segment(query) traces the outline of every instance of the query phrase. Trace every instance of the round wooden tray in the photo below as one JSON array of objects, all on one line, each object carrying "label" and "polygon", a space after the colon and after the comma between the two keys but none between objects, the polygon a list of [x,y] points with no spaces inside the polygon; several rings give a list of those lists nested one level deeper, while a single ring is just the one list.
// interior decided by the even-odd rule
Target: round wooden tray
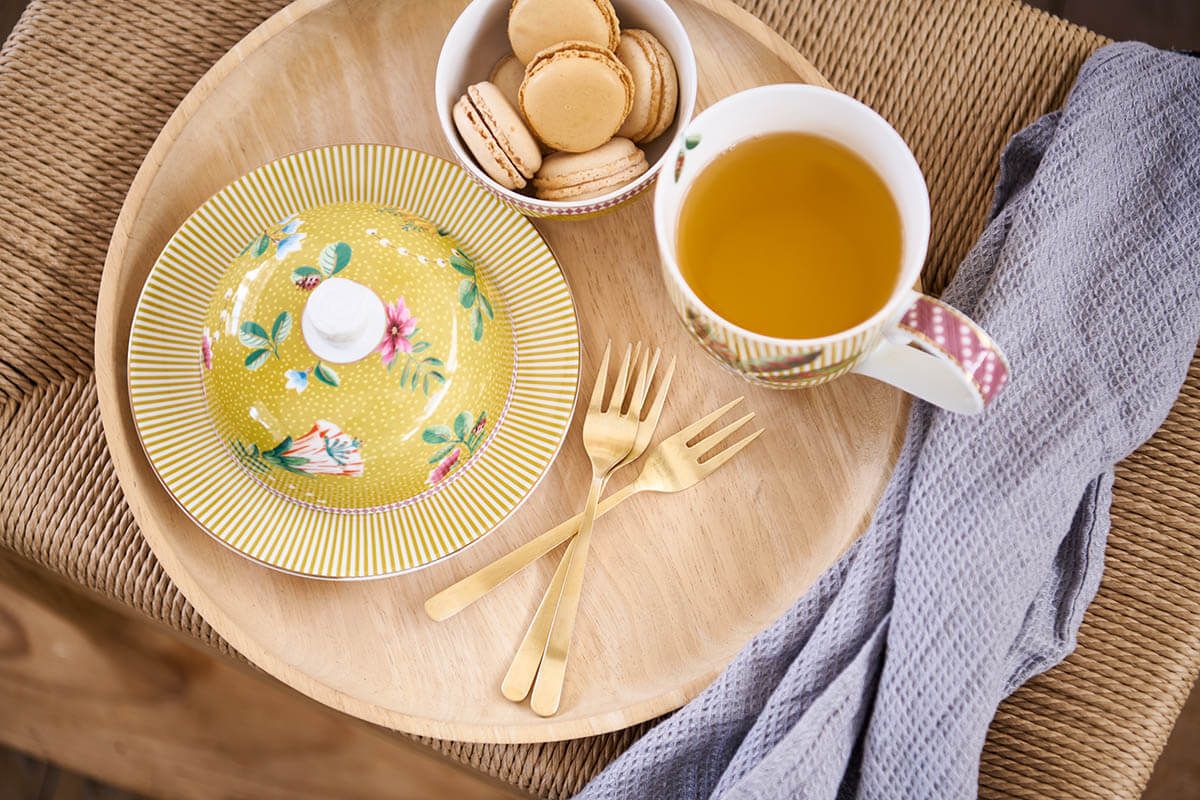
[{"label": "round wooden tray", "polygon": [[[501,697],[499,683],[555,565],[547,558],[447,623],[432,623],[420,609],[425,597],[578,510],[590,476],[575,422],[561,456],[539,489],[512,519],[461,554],[417,573],[384,580],[346,584],[306,580],[262,568],[224,548],[193,525],[156,481],[135,436],[126,387],[125,353],[134,303],[150,267],[174,229],[213,192],[266,160],[314,145],[367,140],[413,147],[450,157],[433,115],[433,72],[442,37],[462,5],[454,0],[299,0],[269,19],[223,57],[184,99],[161,133],[134,181],[114,232],[100,294],[96,341],[97,377],[105,432],[126,497],[157,558],[198,612],[245,657],[303,693],[351,714],[407,732],[451,739],[510,742],[573,738],[618,729],[674,709],[696,694],[752,636],[788,607],[864,528],[895,461],[908,403],[898,391],[855,376],[815,390],[787,393],[755,389],[719,369],[692,343],[670,309],[658,277],[648,195],[609,215],[587,221],[539,221],[576,293],[588,376],[607,337],[660,343],[681,362],[660,430],[667,435],[725,400],[744,394],[768,434],[723,470],[683,495],[640,496],[597,526],[561,713],[546,720]],[[674,5],[693,39],[700,69],[700,107],[744,87],[780,81],[824,82],[816,70],[763,24],[725,0],[679,0]]]}]

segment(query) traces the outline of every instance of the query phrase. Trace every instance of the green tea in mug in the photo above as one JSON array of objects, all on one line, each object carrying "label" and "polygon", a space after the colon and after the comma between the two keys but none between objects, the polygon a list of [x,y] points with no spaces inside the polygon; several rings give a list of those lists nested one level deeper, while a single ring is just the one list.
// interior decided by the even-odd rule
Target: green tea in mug
[{"label": "green tea in mug", "polygon": [[681,206],[677,237],[677,257],[683,277],[705,305],[729,322],[752,332],[776,338],[801,339],[821,337],[850,329],[877,313],[893,294],[900,274],[902,238],[898,207],[883,180],[862,157],[831,139],[807,133],[772,133],[740,142],[713,160],[696,178]]}]

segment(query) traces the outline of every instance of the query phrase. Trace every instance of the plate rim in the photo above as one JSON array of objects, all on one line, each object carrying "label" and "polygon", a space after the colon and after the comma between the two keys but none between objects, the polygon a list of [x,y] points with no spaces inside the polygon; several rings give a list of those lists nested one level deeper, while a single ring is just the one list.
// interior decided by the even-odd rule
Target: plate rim
[{"label": "plate rim", "polygon": [[[334,583],[375,581],[412,573],[430,567],[467,551],[503,525],[534,495],[557,461],[566,442],[578,405],[582,371],[582,338],[575,293],[561,262],[550,243],[530,219],[496,198],[471,179],[470,173],[457,163],[420,149],[373,141],[346,141],[291,150],[261,163],[218,188],[191,211],[169,236],[141,283],[133,307],[124,355],[126,403],[139,447],[158,483],[183,514],[206,535],[230,551],[258,565],[289,576]],[[331,575],[293,569],[277,564],[238,548],[211,529],[190,510],[164,477],[147,446],[134,401],[133,374],[130,368],[133,359],[134,331],[146,292],[163,256],[178,236],[211,201],[249,176],[283,161],[314,152],[339,150],[345,148],[362,148],[367,151],[383,149],[427,159],[467,178],[463,183],[467,190],[499,203],[503,214],[513,214],[515,225],[527,227],[550,255],[554,268],[563,283],[571,310],[571,327],[575,334],[574,363],[575,381],[563,428],[544,466],[523,495],[489,527],[464,544],[427,561],[403,568],[362,575]],[[346,511],[298,504],[319,516],[346,516]],[[353,511],[351,516],[366,517],[375,516],[393,510],[393,505],[369,511]],[[248,476],[244,476],[260,491],[271,493],[289,503],[291,499],[282,496]],[[514,329],[514,385],[520,365]],[[489,439],[499,434],[502,425],[495,428]],[[511,388],[505,404],[506,409],[512,398]],[[320,5],[332,0],[319,0]]]}]

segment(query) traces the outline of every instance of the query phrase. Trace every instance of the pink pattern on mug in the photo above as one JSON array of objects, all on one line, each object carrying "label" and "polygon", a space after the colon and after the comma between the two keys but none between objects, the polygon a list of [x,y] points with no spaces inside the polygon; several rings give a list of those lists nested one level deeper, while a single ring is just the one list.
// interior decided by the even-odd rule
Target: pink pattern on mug
[{"label": "pink pattern on mug", "polygon": [[900,320],[898,328],[941,354],[959,367],[972,381],[987,406],[1008,380],[1009,366],[1001,351],[981,328],[956,309],[929,296],[919,295]]}]

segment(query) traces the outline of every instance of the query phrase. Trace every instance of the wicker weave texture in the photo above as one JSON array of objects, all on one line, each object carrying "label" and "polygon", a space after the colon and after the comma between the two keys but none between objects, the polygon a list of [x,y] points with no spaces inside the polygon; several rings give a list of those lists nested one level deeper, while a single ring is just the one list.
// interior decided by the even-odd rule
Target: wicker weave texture
[{"label": "wicker weave texture", "polygon": [[[0,441],[0,543],[17,553],[228,652],[228,648],[180,596],[138,533],[106,455],[90,371],[95,303],[107,241],[129,183],[163,122],[194,81],[236,41],[281,5],[283,0],[122,0],[34,0],[0,53],[0,273],[8,291],[0,293],[0,408],[9,434]],[[1200,664],[1200,463],[1200,367],[1194,366],[1181,398],[1160,433],[1120,467],[1105,581],[1081,631],[1079,649],[1067,662],[1019,690],[1000,710],[984,753],[980,791],[987,797],[1138,796]],[[837,86],[876,107],[909,139],[930,181],[935,230],[925,284],[934,291],[942,288],[982,227],[1001,146],[1014,131],[1061,102],[1079,66],[1101,38],[1008,0],[742,0],[803,53]],[[448,755],[543,797],[563,797],[575,790],[645,730],[641,727],[573,742],[497,746],[425,740]]]}]

